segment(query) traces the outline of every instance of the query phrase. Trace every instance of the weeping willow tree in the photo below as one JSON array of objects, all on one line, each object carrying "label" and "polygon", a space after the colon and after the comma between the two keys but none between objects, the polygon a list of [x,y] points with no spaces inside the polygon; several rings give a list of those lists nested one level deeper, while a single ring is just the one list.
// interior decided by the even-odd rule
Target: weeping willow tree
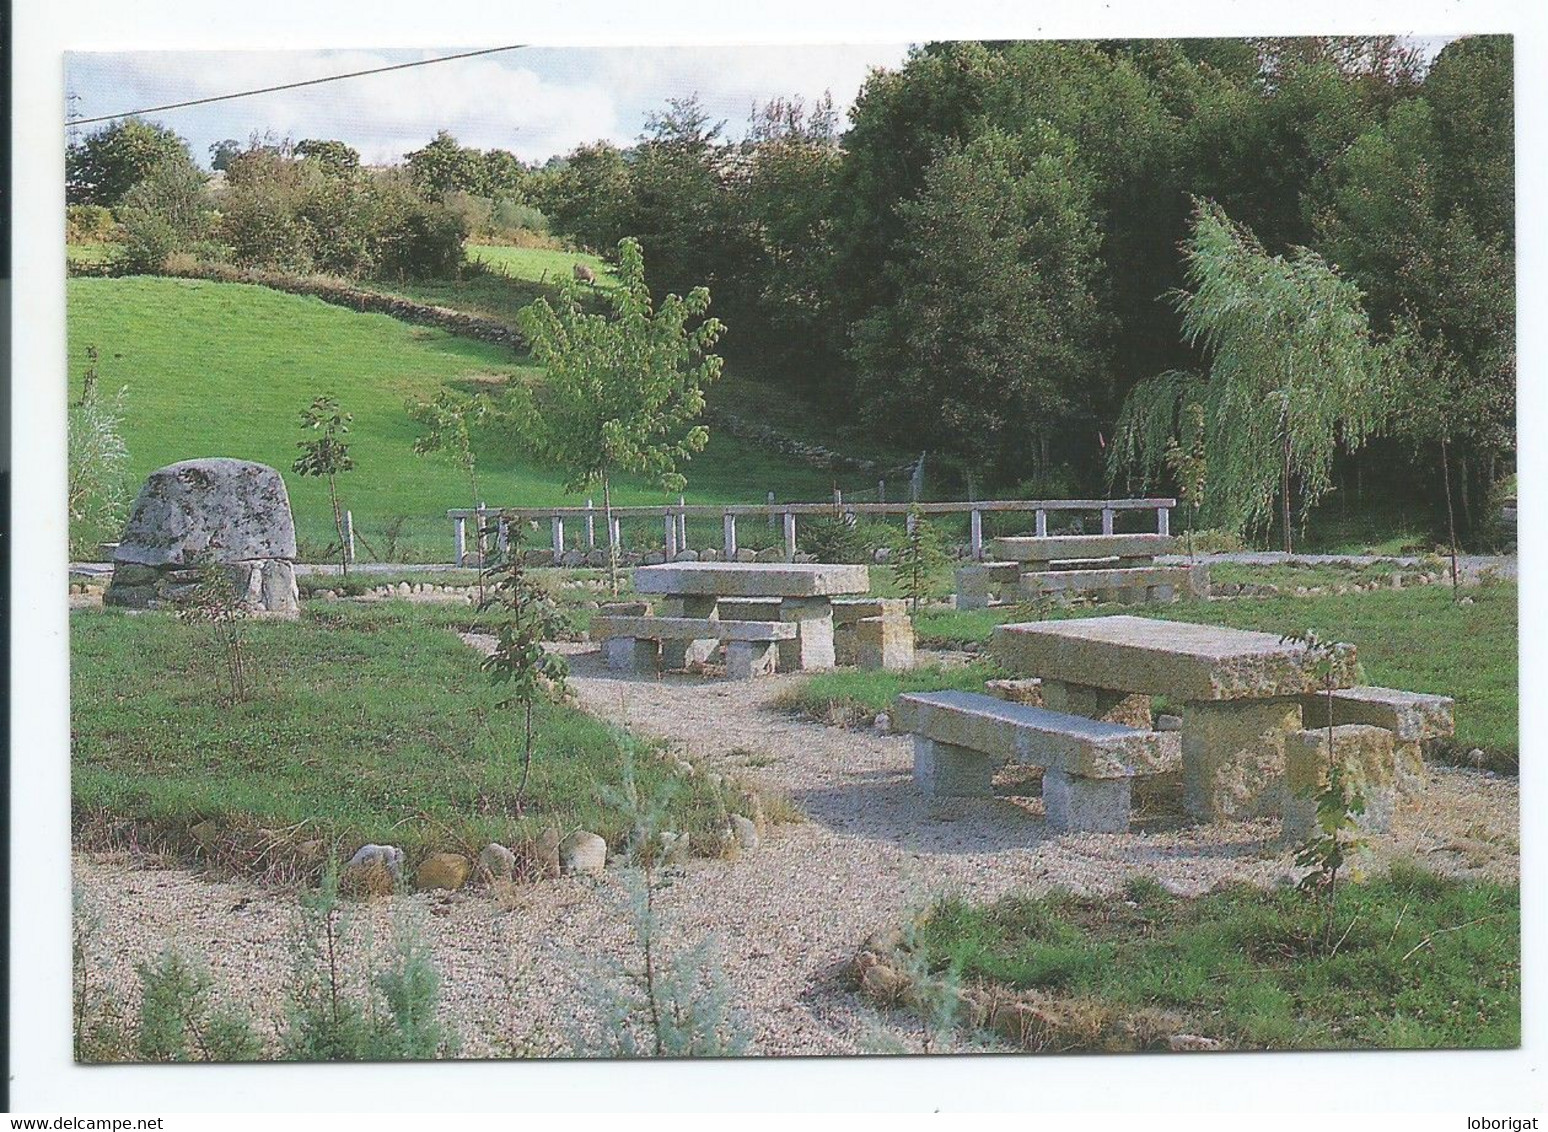
[{"label": "weeping willow tree", "polygon": [[1205,375],[1170,370],[1135,386],[1122,407],[1110,453],[1109,474],[1114,478],[1127,469],[1147,479],[1160,477],[1194,406],[1203,411],[1203,453],[1209,490],[1201,509],[1205,520],[1242,534],[1271,528],[1278,512],[1286,552],[1292,551],[1292,530],[1332,488],[1331,467],[1336,449],[1357,450],[1384,420],[1387,350],[1372,337],[1359,290],[1312,251],[1298,248],[1288,257],[1269,255],[1249,230],[1233,222],[1213,202],[1197,202],[1186,258],[1189,289],[1176,296],[1185,341],[1202,349],[1208,364]]}]

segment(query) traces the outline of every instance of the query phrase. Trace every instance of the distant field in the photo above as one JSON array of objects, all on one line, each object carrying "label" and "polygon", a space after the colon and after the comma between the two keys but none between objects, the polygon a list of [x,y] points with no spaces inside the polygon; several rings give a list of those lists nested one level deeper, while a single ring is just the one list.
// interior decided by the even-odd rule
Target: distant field
[{"label": "distant field", "polygon": [[[255,286],[156,277],[74,278],[68,284],[70,395],[78,393],[87,345],[98,346],[103,387],[127,386],[127,440],[135,482],[157,466],[197,456],[225,455],[262,461],[285,472],[301,539],[314,555],[333,538],[326,488],[321,482],[292,475],[300,411],[317,394],[332,393],[355,418],[351,440],[358,469],[341,478],[341,495],[355,514],[357,530],[386,558],[389,525],[401,516],[395,558],[416,561],[446,560],[452,548],[445,510],[470,504],[466,480],[448,464],[413,454],[418,428],[404,412],[407,399],[429,399],[440,386],[496,381],[532,367],[508,349]],[[771,453],[713,434],[709,450],[686,468],[691,502],[753,502],[773,490],[783,499],[822,499],[832,491],[829,476]],[[482,496],[492,505],[584,503],[584,498],[565,494],[562,474],[535,464],[509,439],[484,435],[478,442]],[[663,494],[640,484],[625,482],[615,492],[618,503],[662,502]],[[654,524],[632,535],[662,537]]]},{"label": "distant field", "polygon": [[557,283],[561,279],[571,277],[575,263],[584,263],[596,273],[599,285],[611,285],[614,281],[611,268],[598,257],[585,253],[547,249],[471,244],[466,248],[468,261],[482,263],[513,278],[540,282],[545,281]]}]

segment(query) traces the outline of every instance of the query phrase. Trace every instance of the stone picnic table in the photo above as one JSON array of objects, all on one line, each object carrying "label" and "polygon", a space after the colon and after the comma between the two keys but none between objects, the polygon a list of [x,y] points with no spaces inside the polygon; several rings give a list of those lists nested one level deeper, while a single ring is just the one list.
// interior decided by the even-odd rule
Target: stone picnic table
[{"label": "stone picnic table", "polygon": [[[722,598],[754,598],[778,602],[779,621],[796,623],[796,636],[778,642],[778,666],[781,671],[824,669],[835,667],[832,596],[868,593],[870,587],[868,570],[864,565],[704,562],[686,562],[640,567],[633,572],[636,593],[662,597],[657,613],[660,617],[719,619]],[[666,667],[685,667],[697,652],[712,652],[716,641],[663,642]],[[678,655],[665,655],[669,647]]]},{"label": "stone picnic table", "polygon": [[[1308,645],[1263,632],[1121,615],[998,626],[990,644],[991,653],[1015,675],[1041,678],[1044,703],[1049,709],[1148,729],[1152,696],[1164,696],[1181,715],[1185,807],[1192,816],[1212,821],[1277,814],[1284,802],[1286,737],[1303,729],[1303,697],[1326,688],[1316,657]],[[1351,688],[1357,681],[1353,647],[1341,651],[1333,666],[1333,688]]]}]

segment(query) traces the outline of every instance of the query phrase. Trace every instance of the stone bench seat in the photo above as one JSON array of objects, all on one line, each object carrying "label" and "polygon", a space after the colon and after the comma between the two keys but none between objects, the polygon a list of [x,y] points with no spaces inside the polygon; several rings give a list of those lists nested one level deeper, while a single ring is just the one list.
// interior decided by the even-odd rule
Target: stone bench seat
[{"label": "stone bench seat", "polygon": [[1322,693],[1306,694],[1301,699],[1305,727],[1310,730],[1356,725],[1372,726],[1390,732],[1393,738],[1396,782],[1401,794],[1412,795],[1422,791],[1427,781],[1423,749],[1424,742],[1454,735],[1454,701],[1451,697],[1370,686],[1357,686],[1333,691],[1331,699],[1331,720],[1328,695]]},{"label": "stone bench seat", "polygon": [[1173,769],[1157,733],[965,691],[901,694],[894,703],[894,726],[915,735],[914,780],[930,796],[989,796],[994,772],[1007,762],[1045,768],[1043,795],[1050,825],[1061,830],[1120,832],[1129,829],[1132,777],[1158,773]]},{"label": "stone bench seat", "polygon": [[1023,567],[1021,563],[1012,561],[986,561],[960,567],[955,571],[956,609],[961,610],[988,608],[994,598],[1003,598],[1016,587]]},{"label": "stone bench seat", "polygon": [[708,618],[625,616],[599,616],[592,619],[591,639],[601,641],[608,666],[613,670],[640,673],[654,673],[658,667],[662,641],[718,641],[726,643],[726,675],[732,679],[746,679],[776,671],[778,642],[794,640],[800,628],[796,622],[723,620]]}]

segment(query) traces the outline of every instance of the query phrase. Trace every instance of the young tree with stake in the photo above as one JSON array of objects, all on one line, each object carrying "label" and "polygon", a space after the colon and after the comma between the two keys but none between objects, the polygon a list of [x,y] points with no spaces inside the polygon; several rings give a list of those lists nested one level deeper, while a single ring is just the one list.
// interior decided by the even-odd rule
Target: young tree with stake
[{"label": "young tree with stake", "polygon": [[337,400],[328,394],[317,397],[301,414],[302,427],[318,434],[315,439],[296,442],[303,453],[293,464],[293,469],[298,475],[326,477],[339,541],[342,572],[347,575],[349,563],[348,541],[345,532],[343,515],[335,482],[338,475],[353,470],[355,465],[348,453],[348,446],[341,438],[349,432],[352,414],[342,412]]}]

